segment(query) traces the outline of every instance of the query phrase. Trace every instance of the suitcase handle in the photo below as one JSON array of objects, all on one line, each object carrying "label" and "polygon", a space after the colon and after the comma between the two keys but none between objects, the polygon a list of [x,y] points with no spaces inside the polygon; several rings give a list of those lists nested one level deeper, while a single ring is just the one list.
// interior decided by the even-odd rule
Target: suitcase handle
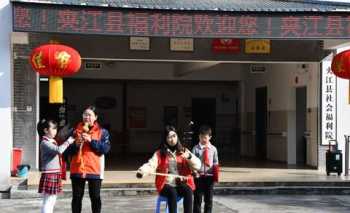
[{"label": "suitcase handle", "polygon": [[338,144],[337,140],[333,139],[328,141],[329,143],[329,150],[331,150],[331,142],[334,141],[335,141],[335,145],[337,150],[338,148]]}]

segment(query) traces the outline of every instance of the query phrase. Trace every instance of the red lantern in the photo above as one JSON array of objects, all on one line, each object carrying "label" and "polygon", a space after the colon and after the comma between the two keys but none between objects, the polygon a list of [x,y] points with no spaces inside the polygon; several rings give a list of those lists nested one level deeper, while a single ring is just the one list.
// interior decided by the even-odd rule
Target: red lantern
[{"label": "red lantern", "polygon": [[38,72],[41,75],[50,76],[49,85],[50,89],[49,96],[49,103],[63,103],[63,82],[61,77],[73,75],[79,71],[81,64],[81,58],[78,52],[72,48],[64,45],[56,44],[48,44],[37,47],[33,50],[30,56],[30,62],[34,70]]},{"label": "red lantern", "polygon": [[350,50],[346,50],[334,56],[333,60],[332,61],[331,69],[336,76],[342,78],[346,79],[350,79]]},{"label": "red lantern", "polygon": [[60,76],[60,77],[72,75],[76,73],[80,69],[81,63],[81,58],[78,52],[72,48],[64,45],[56,44],[49,44],[43,45],[38,47],[33,50],[30,57],[30,61],[33,67],[36,71],[42,75],[47,76]]}]

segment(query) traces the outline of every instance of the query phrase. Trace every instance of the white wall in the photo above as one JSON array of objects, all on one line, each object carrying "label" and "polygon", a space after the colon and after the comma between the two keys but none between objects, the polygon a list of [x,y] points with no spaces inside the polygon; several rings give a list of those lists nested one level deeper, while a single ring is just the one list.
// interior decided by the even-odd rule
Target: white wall
[{"label": "white wall", "polygon": [[12,29],[12,17],[10,1],[8,0],[2,0],[0,3],[0,27],[1,31],[0,36],[0,62],[1,66],[0,75],[0,116],[1,120],[0,125],[1,133],[0,156],[0,191],[8,188],[9,186],[10,168],[13,138],[12,131],[12,92],[11,61],[11,57],[10,36]]},{"label": "white wall", "polygon": [[[344,135],[350,135],[350,117],[349,88],[349,80],[338,78],[337,79],[337,138],[339,149],[341,149],[343,153],[343,166],[345,166],[345,140]],[[337,53],[350,49],[349,45],[348,47],[337,49]],[[343,172],[345,171],[344,169]]]},{"label": "white wall", "polygon": [[318,165],[318,147],[319,139],[318,141],[319,122],[318,113],[319,109],[320,97],[320,91],[319,87],[320,83],[320,63],[312,63],[307,65],[306,69],[299,67],[300,73],[299,75],[301,80],[302,84],[307,86],[307,130],[311,135],[307,137],[307,156],[306,161],[307,165],[315,167],[319,166]]},{"label": "white wall", "polygon": [[[295,91],[296,87],[305,86],[307,87],[307,108],[317,108],[318,104],[318,78],[319,68],[318,63],[308,63],[304,69],[300,64],[264,64],[267,71],[263,74],[251,74],[247,65],[244,80],[244,95],[245,99],[244,108],[246,113],[255,113],[255,88],[267,86],[268,106],[268,111],[274,113],[284,113],[285,117],[281,117],[281,122],[283,122],[281,126],[268,127],[268,131],[275,132],[285,132],[287,137],[279,136],[274,136],[274,140],[268,140],[267,149],[268,159],[280,161],[285,161],[289,164],[296,164],[296,146],[295,137],[296,133],[295,112],[296,108],[295,103]],[[307,164],[317,166],[317,139],[311,143],[313,144],[308,144],[309,156]],[[295,82],[296,75],[299,78],[298,83]],[[253,155],[253,153],[245,153],[248,155]],[[317,128],[313,131],[317,134]],[[248,146],[255,146],[253,144]]]},{"label": "white wall", "polygon": [[[345,140],[344,135],[350,135],[350,122],[349,120],[350,116],[349,89],[349,80],[343,79],[341,78],[337,78],[337,102],[336,100],[337,108],[337,135],[338,147],[343,153],[343,166],[344,168],[343,173],[345,170]],[[337,53],[350,49],[348,41],[344,40],[337,40],[333,42],[329,42],[328,49],[335,49]],[[323,170],[325,170],[325,162],[320,161],[324,164],[319,167]]]},{"label": "white wall", "polygon": [[[285,64],[263,64],[266,68],[266,73],[252,74],[250,73],[249,66],[246,67],[244,85],[245,83],[245,112],[248,113],[255,113],[255,94],[256,88],[263,87],[267,86],[268,111],[286,111],[289,107],[290,98],[289,89],[292,87],[289,84],[290,66]],[[267,158],[271,160],[287,161],[287,157],[284,150],[287,150],[287,146],[286,140],[282,138],[282,140],[274,140],[274,144],[269,138],[267,141]],[[255,139],[248,141],[253,144],[246,144],[249,148],[255,146]],[[286,129],[275,129],[272,131],[286,131]],[[254,153],[244,153],[249,156],[254,156]],[[255,119],[254,114],[249,115],[254,117],[250,119]],[[255,126],[252,126],[253,130],[255,130]],[[250,150],[250,152],[255,152],[254,150]],[[242,146],[246,146],[243,143]],[[246,143],[246,141],[241,142]],[[255,137],[253,134],[253,138]]]}]

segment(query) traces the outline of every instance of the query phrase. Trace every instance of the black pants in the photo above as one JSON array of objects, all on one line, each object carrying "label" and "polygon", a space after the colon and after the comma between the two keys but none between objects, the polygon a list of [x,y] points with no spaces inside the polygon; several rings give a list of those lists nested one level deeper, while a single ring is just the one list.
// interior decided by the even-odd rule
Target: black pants
[{"label": "black pants", "polygon": [[81,213],[83,194],[84,196],[85,182],[88,181],[89,193],[90,199],[91,201],[92,213],[100,213],[101,211],[101,203],[100,192],[102,179],[89,179],[77,178],[73,178],[71,179],[72,183],[72,189],[73,193],[71,206],[72,210],[72,213]]},{"label": "black pants", "polygon": [[164,187],[160,193],[161,196],[167,197],[168,201],[168,203],[169,213],[173,213],[177,212],[177,196],[183,197],[183,199],[184,213],[192,213],[192,205],[193,193],[191,188],[186,184],[182,183],[182,184],[176,186],[171,186],[167,184]]},{"label": "black pants", "polygon": [[195,181],[196,189],[194,192],[194,204],[193,213],[201,213],[201,210],[202,198],[204,194],[204,213],[210,213],[212,212],[213,194],[213,188],[214,184],[212,176],[202,176],[204,177],[195,178]]}]

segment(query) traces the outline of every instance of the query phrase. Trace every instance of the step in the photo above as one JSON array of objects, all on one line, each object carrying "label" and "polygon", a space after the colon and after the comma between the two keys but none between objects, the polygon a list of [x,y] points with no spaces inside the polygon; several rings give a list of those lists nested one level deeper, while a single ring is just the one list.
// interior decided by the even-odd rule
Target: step
[{"label": "step", "polygon": [[11,188],[6,188],[8,189],[1,189],[0,192],[0,199],[9,199],[11,195]]},{"label": "step", "polygon": [[[285,194],[316,195],[350,195],[350,186],[269,186],[241,187],[237,186],[233,187],[217,186],[214,189],[214,194],[219,195],[266,195]],[[153,195],[157,193],[154,187],[144,188],[125,188],[120,187],[116,188],[101,188],[101,197],[126,196],[136,196]],[[36,189],[23,190],[13,189],[10,194],[9,198],[14,199],[23,199],[40,198],[41,196]],[[72,193],[70,189],[64,189],[63,192],[62,197],[68,198],[72,196],[71,193]],[[88,196],[88,192],[86,188],[85,195]]]},{"label": "step", "polygon": [[0,188],[0,199],[9,199],[11,196],[11,192],[14,190],[24,190],[28,189],[28,182],[26,178],[23,178],[11,177],[10,181],[10,185],[5,188]]},{"label": "step", "polygon": [[24,190],[28,189],[28,179],[26,178],[11,177],[10,181],[11,183],[11,188],[13,189]]},{"label": "step", "polygon": [[[102,183],[102,188],[152,188],[154,187],[154,183]],[[71,184],[65,183],[63,185],[63,189],[71,190]],[[36,185],[29,185],[28,184],[27,189],[38,189],[38,184],[34,184]]]},{"label": "step", "polygon": [[262,187],[215,187],[214,193],[218,195],[274,195],[278,194],[285,195],[350,195],[350,186],[264,186]]},{"label": "step", "polygon": [[[341,181],[310,181],[302,182],[298,181],[292,182],[294,181],[276,182],[247,182],[243,181],[239,182],[221,182],[215,185],[217,187],[279,187],[283,186],[290,187],[295,187],[299,186],[306,187],[311,187],[316,186],[314,187],[324,186],[331,187],[329,186],[336,187],[350,187],[350,181],[339,180]],[[154,187],[154,183],[103,183],[101,188],[150,188]],[[27,186],[23,186],[19,188],[27,189],[37,189],[39,185],[31,185]],[[71,189],[71,184],[64,183],[63,188],[68,190]]]},{"label": "step", "polygon": [[[153,188],[105,188],[101,189],[101,198],[105,197],[124,196],[136,196],[153,195],[157,194],[156,190],[152,187]],[[29,190],[11,190],[10,197],[8,198],[15,199],[25,199],[42,198],[41,194],[39,194],[37,190],[31,189]],[[68,198],[72,197],[72,191],[70,190],[64,189],[62,194],[59,196],[63,198]],[[85,191],[84,196],[88,197],[88,191],[86,188]]]}]

